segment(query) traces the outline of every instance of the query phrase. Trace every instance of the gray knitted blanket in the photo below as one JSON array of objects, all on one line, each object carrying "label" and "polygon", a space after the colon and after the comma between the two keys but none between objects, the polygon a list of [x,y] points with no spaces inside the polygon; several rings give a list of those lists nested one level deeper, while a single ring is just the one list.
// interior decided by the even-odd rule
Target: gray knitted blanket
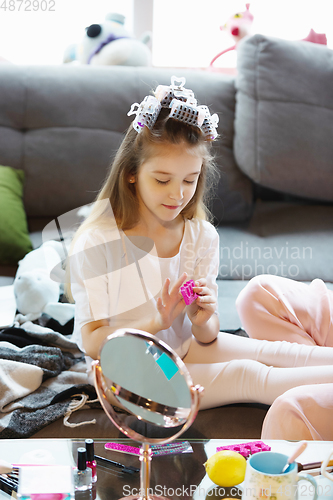
[{"label": "gray knitted blanket", "polygon": [[11,337],[7,333],[5,342],[0,338],[0,439],[7,438],[25,438],[31,436],[44,427],[60,418],[64,418],[64,425],[72,426],[69,421],[71,412],[89,404],[89,401],[96,399],[96,394],[93,386],[88,383],[84,356],[75,343],[61,334],[52,330],[30,322],[18,326],[25,333],[26,345],[18,348],[17,343],[10,341]]}]

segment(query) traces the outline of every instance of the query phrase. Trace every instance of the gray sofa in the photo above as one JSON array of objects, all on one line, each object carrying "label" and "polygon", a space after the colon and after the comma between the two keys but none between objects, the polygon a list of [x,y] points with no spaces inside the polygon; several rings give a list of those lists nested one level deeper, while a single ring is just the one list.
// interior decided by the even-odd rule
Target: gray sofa
[{"label": "gray sofa", "polygon": [[[139,102],[158,84],[168,84],[172,74],[186,77],[186,87],[193,89],[200,103],[208,104],[212,112],[218,112],[220,141],[214,146],[216,159],[221,175],[211,207],[220,236],[219,306],[221,330],[236,334],[245,335],[234,305],[237,295],[251,277],[264,273],[276,274],[303,281],[321,278],[331,287],[333,282],[333,91],[333,52],[326,47],[304,42],[291,42],[256,35],[239,43],[237,77],[227,76],[217,72],[152,68],[66,66],[34,67],[0,66],[0,165],[7,165],[25,171],[24,202],[30,234],[34,247],[41,245],[41,230],[51,220],[75,208],[91,202],[101,186],[111,161],[131,120],[126,114],[133,102]],[[267,407],[257,404],[239,404],[201,411],[192,427],[186,433],[186,437],[229,438],[258,438]],[[61,420],[42,429],[34,437],[73,437],[77,436],[112,437],[120,435],[100,409],[77,411],[71,420],[82,421],[97,416],[98,424],[71,429],[63,427]],[[0,285],[12,283],[16,270],[16,263],[0,266]]]}]

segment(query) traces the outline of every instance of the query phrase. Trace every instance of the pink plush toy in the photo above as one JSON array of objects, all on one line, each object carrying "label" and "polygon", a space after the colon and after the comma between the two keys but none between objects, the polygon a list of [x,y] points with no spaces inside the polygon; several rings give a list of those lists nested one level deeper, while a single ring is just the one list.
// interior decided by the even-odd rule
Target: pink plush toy
[{"label": "pink plush toy", "polygon": [[239,12],[230,17],[225,25],[224,25],[219,28],[223,31],[226,31],[234,38],[235,44],[216,55],[211,62],[210,66],[222,55],[227,52],[236,49],[237,44],[240,40],[246,36],[250,35],[252,23],[254,18],[252,14],[249,10],[250,5],[248,2],[246,5],[246,10],[243,12]]},{"label": "pink plush toy", "polygon": [[326,34],[320,33],[316,33],[312,28],[309,33],[305,39],[302,40],[304,41],[308,41],[314,43],[320,44],[327,45],[327,41]]},{"label": "pink plush toy", "polygon": [[[214,63],[220,56],[229,51],[235,50],[239,41],[246,36],[251,35],[251,29],[254,17],[249,10],[250,5],[248,2],[246,5],[246,10],[242,12],[238,12],[229,18],[226,24],[219,28],[223,31],[227,31],[233,38],[236,43],[232,46],[224,50],[215,56],[210,63],[210,67],[212,67]],[[307,41],[320,44],[327,45],[327,39],[325,34],[316,33],[312,28],[306,38],[302,39],[302,41]]]}]

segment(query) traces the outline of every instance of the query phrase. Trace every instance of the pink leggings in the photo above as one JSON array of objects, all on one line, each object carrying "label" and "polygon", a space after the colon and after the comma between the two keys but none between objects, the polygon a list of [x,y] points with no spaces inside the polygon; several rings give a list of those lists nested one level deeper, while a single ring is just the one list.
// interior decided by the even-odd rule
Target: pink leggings
[{"label": "pink leggings", "polygon": [[309,440],[320,440],[333,441],[333,424],[332,420],[333,416],[333,382],[328,384],[310,385],[306,385],[294,388],[287,391],[275,400],[268,412],[263,423],[261,439]]},{"label": "pink leggings", "polygon": [[[300,353],[305,347],[311,350],[311,346],[327,346],[325,347],[313,347],[322,351],[333,351],[333,315],[333,292],[327,289],[323,281],[316,279],[309,285],[277,276],[261,275],[251,280],[238,297],[236,304],[243,325],[249,336],[254,339],[266,339],[270,341],[288,341]],[[323,356],[316,369],[307,369],[307,376],[298,384],[284,391],[285,386],[281,386],[281,393],[274,401],[264,421],[262,433],[262,439],[316,439],[333,440],[333,380],[318,376],[317,370],[322,371],[329,360]]]}]

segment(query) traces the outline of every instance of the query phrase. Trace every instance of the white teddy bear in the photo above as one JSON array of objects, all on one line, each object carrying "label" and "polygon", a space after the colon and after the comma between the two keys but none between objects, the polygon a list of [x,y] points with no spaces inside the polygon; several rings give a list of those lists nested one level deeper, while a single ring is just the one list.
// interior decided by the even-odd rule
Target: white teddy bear
[{"label": "white teddy bear", "polygon": [[21,323],[38,319],[44,312],[63,325],[67,323],[74,315],[74,304],[62,303],[58,302],[62,290],[61,285],[64,281],[64,271],[61,263],[65,261],[66,255],[61,242],[53,241],[48,241],[38,248],[30,252],[19,262],[19,266],[14,281],[14,292],[16,300],[17,309],[19,312],[15,319]]},{"label": "white teddy bear", "polygon": [[67,49],[64,56],[64,62],[77,62],[83,64],[98,65],[151,66],[151,52],[147,45],[151,39],[151,35],[148,31],[142,35],[141,39],[134,38],[124,27],[125,18],[122,14],[112,13],[107,15],[105,21],[98,24],[93,24],[86,28],[86,33],[82,40],[75,48],[72,46]]}]

